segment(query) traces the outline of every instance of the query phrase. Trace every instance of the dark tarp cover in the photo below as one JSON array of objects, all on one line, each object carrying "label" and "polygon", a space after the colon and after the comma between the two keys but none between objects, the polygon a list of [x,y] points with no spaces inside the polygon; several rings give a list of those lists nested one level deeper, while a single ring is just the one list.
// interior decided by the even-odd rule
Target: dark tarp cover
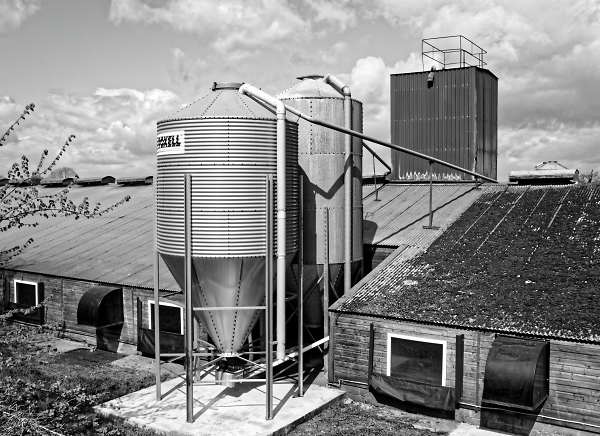
[{"label": "dark tarp cover", "polygon": [[430,385],[425,383],[405,380],[393,377],[382,375],[372,374],[369,383],[370,387],[377,393],[389,396],[399,400],[405,402],[439,410],[450,411],[454,411],[455,407],[455,392],[453,388]]},{"label": "dark tarp cover", "polygon": [[[160,334],[160,353],[184,353],[184,335],[161,331]],[[138,338],[137,351],[141,352],[145,355],[154,355],[155,351],[155,329],[138,328]]]}]

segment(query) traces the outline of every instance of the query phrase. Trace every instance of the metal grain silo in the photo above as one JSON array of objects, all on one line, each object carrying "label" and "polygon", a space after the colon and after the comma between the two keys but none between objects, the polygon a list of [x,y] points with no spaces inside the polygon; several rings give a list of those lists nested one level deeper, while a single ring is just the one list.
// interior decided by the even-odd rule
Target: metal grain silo
[{"label": "metal grain silo", "polygon": [[[237,93],[241,84],[214,84],[213,92],[157,123],[157,245],[158,251],[181,288],[184,289],[184,173],[191,174],[192,290],[192,306],[197,307],[236,307],[265,305],[265,209],[265,174],[273,174],[276,178],[277,117],[254,100]],[[203,323],[220,352],[224,354],[238,352],[260,315],[260,310],[194,311],[194,316]],[[298,249],[299,201],[298,167],[297,162],[298,126],[296,122],[286,120],[286,207],[287,211],[286,234],[286,261],[288,266]]]},{"label": "metal grain silo", "polygon": [[[299,164],[304,176],[303,220],[304,230],[304,295],[308,295],[305,308],[305,326],[311,328],[322,328],[324,322],[322,297],[323,281],[319,282],[324,272],[324,265],[326,261],[325,240],[324,210],[329,209],[328,246],[329,277],[333,290],[330,301],[335,301],[335,294],[342,296],[344,288],[344,194],[345,134],[299,119]],[[319,76],[306,76],[293,86],[277,95],[285,104],[317,119],[344,127],[344,98]],[[360,276],[363,256],[362,221],[362,140],[352,137],[353,164],[352,171],[352,282],[356,283]],[[352,130],[362,132],[362,103],[352,98]],[[319,293],[310,291],[319,285]]]}]

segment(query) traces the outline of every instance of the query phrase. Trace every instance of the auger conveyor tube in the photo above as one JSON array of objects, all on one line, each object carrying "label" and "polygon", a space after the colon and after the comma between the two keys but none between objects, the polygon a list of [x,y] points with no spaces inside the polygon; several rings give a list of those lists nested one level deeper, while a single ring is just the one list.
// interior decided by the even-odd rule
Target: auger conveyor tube
[{"label": "auger conveyor tube", "polygon": [[380,145],[427,160],[438,164],[473,176],[486,181],[494,183],[498,183],[497,181],[489,177],[482,175],[428,155],[423,154],[416,151],[371,137],[362,133],[358,132],[325,122],[305,114],[292,107],[286,105],[286,110],[303,119],[309,122],[366,140]]}]

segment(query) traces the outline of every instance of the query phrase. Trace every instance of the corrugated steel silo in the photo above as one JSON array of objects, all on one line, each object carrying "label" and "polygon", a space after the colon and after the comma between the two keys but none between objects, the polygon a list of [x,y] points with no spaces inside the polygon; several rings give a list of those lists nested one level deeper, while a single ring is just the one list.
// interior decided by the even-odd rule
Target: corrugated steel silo
[{"label": "corrugated steel silo", "polygon": [[[391,75],[391,139],[393,143],[448,162],[491,178],[497,179],[497,128],[498,106],[498,78],[488,70],[476,66],[471,67],[438,70],[433,73],[433,81],[428,81],[429,71]],[[409,179],[429,172],[429,163],[425,160],[392,150],[392,179]],[[438,179],[451,176],[465,180],[471,180],[472,176],[434,164],[433,170]]]},{"label": "corrugated steel silo", "polygon": [[[305,295],[313,289],[322,276],[325,259],[324,218],[324,209],[329,207],[329,269],[330,279],[338,295],[343,295],[344,265],[344,188],[345,136],[346,135],[299,119],[299,164],[304,175],[303,221],[304,225],[304,271]],[[275,96],[286,104],[318,119],[344,127],[344,97],[317,76],[307,76],[293,86]],[[352,173],[353,182],[352,275],[354,283],[360,278],[363,254],[362,231],[362,140],[352,137],[353,162]],[[307,327],[318,328],[323,326],[323,307],[321,299],[323,283],[319,285],[320,294],[313,292],[307,297],[305,310]],[[352,129],[362,133],[362,103],[352,99]],[[297,278],[297,270],[293,273]]]},{"label": "corrugated steel silo", "polygon": [[[157,159],[157,240],[158,250],[180,287],[184,290],[184,173],[192,174],[192,208],[191,215],[193,279],[192,302],[194,307],[209,307],[222,306],[235,307],[264,305],[265,293],[265,174],[273,174],[276,180],[277,146],[277,120],[275,115],[250,98],[238,93],[239,84],[215,84],[213,92],[157,123],[158,154]],[[195,315],[206,327],[220,353],[234,353],[239,350],[261,314],[260,310],[221,311],[194,311]],[[286,263],[290,264],[298,248],[299,210],[298,156],[298,124],[293,121],[286,121],[286,154],[287,182]]]}]

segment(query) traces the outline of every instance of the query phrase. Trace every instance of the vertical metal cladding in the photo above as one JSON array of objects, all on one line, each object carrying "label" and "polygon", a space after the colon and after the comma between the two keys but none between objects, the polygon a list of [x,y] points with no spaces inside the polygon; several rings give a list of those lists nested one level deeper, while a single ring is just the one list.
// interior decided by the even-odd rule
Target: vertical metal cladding
[{"label": "vertical metal cladding", "polygon": [[[299,164],[304,174],[304,196],[303,200],[304,230],[305,295],[316,286],[323,272],[325,242],[324,235],[324,209],[329,207],[329,247],[330,279],[338,295],[343,294],[344,232],[344,188],[345,136],[346,135],[299,119]],[[276,96],[286,104],[318,119],[344,127],[344,98],[321,79],[308,78]],[[355,283],[360,276],[363,254],[362,229],[362,140],[353,137],[352,143],[353,157],[352,175],[353,185],[352,274]],[[323,309],[320,296],[313,292],[314,302],[308,300],[305,312],[307,327],[319,327],[323,325]],[[362,103],[352,99],[353,125],[351,129],[362,132]]]},{"label": "vertical metal cladding", "polygon": [[[184,288],[183,274],[184,238],[184,173],[192,174],[192,261],[194,266],[192,292],[193,307],[225,306],[229,307],[258,306],[264,304],[264,277],[266,240],[265,229],[265,174],[273,174],[276,182],[277,148],[277,120],[275,115],[249,98],[238,93],[236,86],[218,88],[193,104],[157,123],[157,239],[158,251],[182,289]],[[235,353],[240,349],[262,311],[245,310],[229,311],[195,311],[194,315],[205,325],[215,344],[222,353]],[[286,192],[286,260],[289,265],[298,248],[299,209],[298,156],[298,124],[287,120],[286,125]]]},{"label": "vertical metal cladding", "polygon": [[[495,179],[497,178],[497,146],[498,78],[488,70],[477,67],[469,67],[435,71],[433,83],[428,85],[427,77],[430,72],[421,72],[391,75],[391,137],[393,143],[435,157]],[[429,172],[429,163],[425,160],[392,150],[392,178],[397,179],[411,179]],[[451,177],[463,180],[472,180],[471,176],[433,164],[434,173],[438,178]]]}]

